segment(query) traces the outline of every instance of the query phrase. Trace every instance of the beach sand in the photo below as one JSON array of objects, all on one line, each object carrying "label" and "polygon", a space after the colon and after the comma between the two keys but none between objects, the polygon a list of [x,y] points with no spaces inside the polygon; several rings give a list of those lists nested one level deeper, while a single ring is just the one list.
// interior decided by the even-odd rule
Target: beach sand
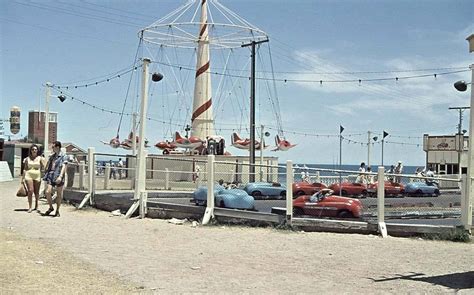
[{"label": "beach sand", "polygon": [[[69,205],[63,205],[60,218],[44,217],[37,213],[26,213],[27,199],[14,197],[19,180],[0,183],[0,242],[1,248],[0,279],[2,294],[21,293],[166,293],[285,293],[427,293],[431,294],[450,293],[459,290],[459,294],[472,294],[474,290],[474,244],[391,237],[384,239],[371,235],[299,232],[278,230],[270,228],[254,228],[235,226],[193,226],[189,223],[177,225],[158,219],[129,219],[93,209],[77,210]],[[43,213],[48,206],[41,200],[40,209]]]}]

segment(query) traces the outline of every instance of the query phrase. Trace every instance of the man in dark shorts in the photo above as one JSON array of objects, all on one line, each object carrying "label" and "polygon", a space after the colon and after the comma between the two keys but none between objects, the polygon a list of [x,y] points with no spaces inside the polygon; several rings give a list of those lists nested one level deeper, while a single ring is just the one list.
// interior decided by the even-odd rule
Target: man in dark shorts
[{"label": "man in dark shorts", "polygon": [[43,179],[46,183],[46,189],[45,193],[49,205],[49,209],[43,215],[49,215],[54,209],[52,205],[52,191],[54,187],[56,190],[56,211],[54,215],[56,217],[60,216],[59,210],[62,200],[65,180],[64,180],[67,162],[67,158],[61,151],[61,142],[57,141],[53,143],[53,154],[49,158],[46,168],[45,175]]}]

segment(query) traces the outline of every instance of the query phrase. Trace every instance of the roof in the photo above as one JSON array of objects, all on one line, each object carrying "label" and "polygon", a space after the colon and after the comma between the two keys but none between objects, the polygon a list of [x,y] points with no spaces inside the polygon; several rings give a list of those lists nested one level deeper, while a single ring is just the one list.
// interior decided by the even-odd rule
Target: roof
[{"label": "roof", "polygon": [[66,150],[69,153],[81,153],[85,154],[87,153],[86,151],[75,144],[70,142],[65,142],[67,143],[62,143],[62,145]]}]

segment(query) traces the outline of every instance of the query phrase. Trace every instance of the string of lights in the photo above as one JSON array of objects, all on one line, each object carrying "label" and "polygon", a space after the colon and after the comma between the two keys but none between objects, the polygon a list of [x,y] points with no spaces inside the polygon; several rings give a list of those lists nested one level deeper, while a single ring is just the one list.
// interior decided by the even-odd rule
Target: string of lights
[{"label": "string of lights", "polygon": [[[285,83],[289,82],[310,83],[319,83],[321,86],[325,83],[353,83],[372,82],[393,81],[397,82],[401,80],[414,79],[419,78],[434,77],[435,79],[439,76],[459,73],[471,71],[468,69],[464,70],[459,70],[443,72],[426,74],[414,75],[409,76],[387,77],[378,78],[362,79],[349,79],[333,80],[329,80],[299,79],[290,79],[262,77],[255,77],[255,79],[260,80],[272,81]],[[195,69],[187,66],[181,66],[163,62],[153,61],[155,63],[166,66],[177,68],[180,70],[184,70],[195,71]],[[228,77],[240,78],[245,79],[250,79],[249,76],[230,74],[213,71],[210,71],[210,74]]]},{"label": "string of lights", "polygon": [[405,145],[415,146],[419,147],[420,145],[421,144],[410,143],[400,142],[386,141],[384,142],[390,144]]},{"label": "string of lights", "polygon": [[[284,130],[284,133],[287,134],[300,135],[314,137],[339,137],[339,135],[337,134],[319,134],[304,132],[294,131],[288,130]],[[350,137],[353,136],[360,136],[364,134],[365,133],[354,133],[352,134],[347,134],[345,135]],[[277,128],[270,126],[265,126],[266,130],[267,129],[278,131],[278,128]]]},{"label": "string of lights", "polygon": [[[419,147],[421,145],[418,143],[398,142],[392,141],[386,141],[385,139],[384,143],[391,144],[404,145],[411,146],[415,146]],[[359,144],[362,146],[367,146],[369,143],[367,142],[363,142],[350,139],[343,137],[342,136],[343,141],[345,141],[350,144]],[[370,143],[373,147],[376,144],[380,144],[383,142],[381,141],[376,141]]]},{"label": "string of lights", "polygon": [[[353,75],[362,74],[366,75],[371,74],[379,74],[402,73],[429,72],[433,72],[457,70],[469,70],[469,67],[464,66],[460,67],[449,67],[429,68],[421,69],[401,70],[397,70],[363,71],[339,71],[329,72],[307,71],[278,71],[260,70],[256,70],[256,73],[264,73],[287,74],[314,75]],[[183,69],[188,69],[189,66],[182,64],[173,64],[154,61],[154,63],[161,64],[178,68]],[[242,72],[242,69],[235,69],[225,68],[225,72]],[[219,70],[224,70],[224,68],[214,67],[213,68]]]},{"label": "string of lights", "polygon": [[129,68],[125,70],[113,75],[114,76],[109,76],[100,80],[89,83],[77,85],[53,85],[53,87],[58,89],[62,89],[62,88],[67,90],[69,89],[86,88],[91,86],[95,86],[104,83],[109,82],[112,80],[120,78],[124,75],[128,74],[129,73],[138,69],[141,65],[136,66],[135,64],[132,68]]},{"label": "string of lights", "polygon": [[[424,138],[420,136],[416,136],[400,135],[396,135],[390,134],[390,137],[396,138],[400,138],[415,139],[421,139]],[[375,135],[382,136],[382,133],[375,132],[371,131],[371,133]]]},{"label": "string of lights", "polygon": [[[61,94],[69,98],[73,101],[78,102],[85,106],[89,107],[95,110],[101,111],[107,113],[118,115],[122,115],[121,112],[106,108],[100,106],[94,105],[80,98],[71,95],[62,90],[54,86],[52,87]],[[300,132],[292,131],[288,131],[284,130],[285,133],[289,134],[302,135],[314,137],[324,137],[329,138],[334,137],[338,137],[341,135],[333,134],[315,134]],[[353,134],[346,134],[343,140],[349,143],[367,145],[367,143],[362,142],[347,138],[346,137],[356,136],[360,136],[365,133],[355,133]],[[147,116],[146,119],[150,121],[171,125],[177,127],[182,127],[182,124],[170,122],[170,121],[161,120],[157,119]],[[419,146],[419,144],[385,141],[385,143],[393,144],[406,145]],[[218,130],[223,131],[236,131],[236,128],[217,128]],[[124,112],[123,115],[127,116],[131,116],[133,114]],[[266,128],[273,130],[277,130],[276,128],[268,127]],[[371,144],[378,144],[382,142],[375,142]]]}]

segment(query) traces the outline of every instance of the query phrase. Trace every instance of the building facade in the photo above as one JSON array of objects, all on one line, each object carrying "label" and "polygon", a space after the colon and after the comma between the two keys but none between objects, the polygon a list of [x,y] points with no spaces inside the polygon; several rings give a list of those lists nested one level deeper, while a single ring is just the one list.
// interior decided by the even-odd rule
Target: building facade
[{"label": "building facade", "polygon": [[[39,143],[44,144],[45,128],[44,120],[45,116],[45,112],[41,112],[36,110],[34,111],[29,111],[28,122],[28,142],[35,142]],[[49,144],[57,140],[57,132],[58,124],[57,126],[58,118],[58,112],[49,112]]]},{"label": "building facade", "polygon": [[462,135],[464,134],[431,136],[427,134],[424,134],[423,139],[423,149],[426,154],[426,167],[431,166],[436,174],[442,174],[450,175],[454,174],[467,174],[468,154],[469,140],[468,136]]}]

